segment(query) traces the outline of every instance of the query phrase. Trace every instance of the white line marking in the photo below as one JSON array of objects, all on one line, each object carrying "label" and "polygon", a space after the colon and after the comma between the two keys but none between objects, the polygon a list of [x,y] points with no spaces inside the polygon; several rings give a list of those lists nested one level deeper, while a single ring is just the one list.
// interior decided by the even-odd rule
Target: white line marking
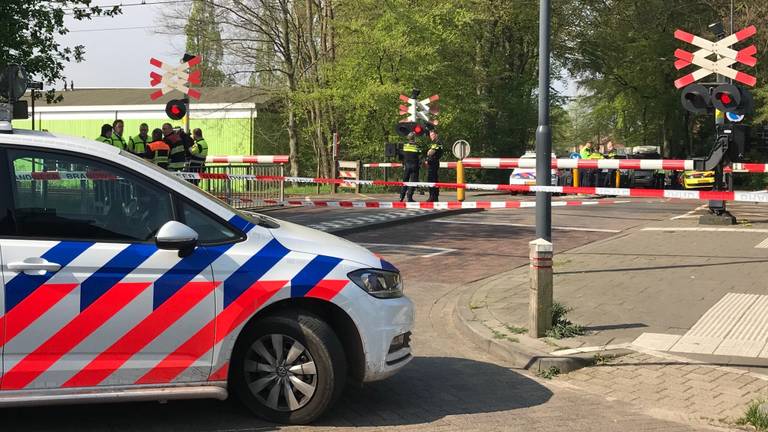
[{"label": "white line marking", "polygon": [[762,241],[762,242],[755,246],[755,248],[761,248],[768,249],[768,238]]},{"label": "white line marking", "polygon": [[640,230],[643,231],[662,231],[666,232],[681,231],[715,232],[729,232],[752,233],[768,233],[768,229],[735,228],[724,228],[702,227],[647,227]]},{"label": "white line marking", "polygon": [[[447,220],[433,220],[430,222],[437,223],[459,224],[478,225],[504,226],[513,227],[524,227],[535,228],[535,225],[529,224],[504,223],[500,222],[489,222],[469,221]],[[551,228],[555,230],[574,231],[598,232],[613,233],[620,233],[622,230],[616,230],[592,228],[561,226],[554,226]]]},{"label": "white line marking", "polygon": [[673,217],[669,220],[675,220],[687,218],[693,218],[698,217],[693,214],[697,212],[698,211],[704,209],[708,207],[708,205],[701,205],[693,210],[686,213],[685,214]]},{"label": "white line marking", "polygon": [[398,249],[409,249],[430,250],[435,252],[427,254],[420,256],[423,257],[428,258],[445,254],[458,251],[456,249],[444,248],[429,246],[408,245],[402,244],[394,244],[372,243],[359,243],[359,245],[366,247],[380,247]]}]

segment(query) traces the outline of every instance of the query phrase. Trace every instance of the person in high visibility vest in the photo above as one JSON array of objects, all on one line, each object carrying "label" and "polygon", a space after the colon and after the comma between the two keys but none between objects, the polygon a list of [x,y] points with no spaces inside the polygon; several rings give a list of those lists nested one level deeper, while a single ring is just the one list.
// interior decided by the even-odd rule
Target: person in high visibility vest
[{"label": "person in high visibility vest", "polygon": [[139,134],[135,136],[130,137],[128,141],[128,150],[134,154],[145,159],[149,159],[147,149],[149,142],[153,140],[148,134],[148,126],[146,123],[142,123],[139,127]]},{"label": "person in high visibility vest", "polygon": [[147,159],[162,168],[167,170],[170,150],[169,146],[163,139],[163,134],[161,129],[157,128],[152,131],[152,141],[147,145]]},{"label": "person in high visibility vest", "polygon": [[[427,149],[427,166],[428,170],[427,177],[427,182],[438,182],[438,171],[440,163],[440,159],[444,153],[442,141],[434,129],[429,131],[430,143]],[[434,202],[439,201],[439,188],[430,186],[428,202]]]},{"label": "person in high visibility vest", "polygon": [[208,153],[208,145],[204,138],[200,127],[193,130],[194,145],[190,149],[190,171],[195,172],[203,172],[205,163]]},{"label": "person in high visibility vest", "polygon": [[181,133],[181,130],[176,130],[168,123],[162,124],[162,131],[164,135],[164,140],[170,147],[168,170],[173,171],[182,171],[186,168],[187,158],[187,151],[185,147],[184,138]]},{"label": "person in high visibility vest", "polygon": [[127,149],[126,141],[122,137],[124,129],[124,124],[123,120],[118,119],[113,122],[112,127],[113,130],[111,138],[111,144],[121,150]]},{"label": "person in high visibility vest", "polygon": [[[416,141],[416,135],[412,132],[407,135],[407,141],[403,146],[401,154],[404,171],[403,182],[415,182],[419,181],[419,170],[421,150]],[[401,203],[407,196],[407,202],[414,202],[413,195],[416,188],[403,186],[400,195],[400,199]]]},{"label": "person in high visibility vest", "polygon": [[96,138],[96,142],[97,141],[110,145],[112,145],[111,141],[112,131],[112,126],[109,124],[103,124],[101,128],[101,132],[100,136]]},{"label": "person in high visibility vest", "polygon": [[[593,176],[592,170],[588,169],[580,169],[580,186],[585,187],[592,186],[591,180]],[[583,159],[590,159],[593,152],[593,144],[591,141],[587,141],[582,147],[579,153],[582,160]]]},{"label": "person in high visibility vest", "polygon": [[[590,169],[589,172],[590,178],[589,182],[590,186],[599,187],[602,183],[602,175],[601,169]],[[603,154],[598,150],[593,150],[589,155],[588,159],[604,159]]]}]

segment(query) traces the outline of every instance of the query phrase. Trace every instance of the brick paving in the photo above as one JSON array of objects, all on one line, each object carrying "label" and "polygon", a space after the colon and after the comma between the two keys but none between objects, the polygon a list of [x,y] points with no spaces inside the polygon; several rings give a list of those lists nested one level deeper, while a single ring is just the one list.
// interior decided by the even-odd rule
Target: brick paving
[{"label": "brick paving", "polygon": [[683,416],[692,421],[706,422],[726,426],[732,425],[743,416],[746,406],[755,399],[768,397],[768,377],[739,369],[706,364],[692,363],[686,359],[673,356],[661,356],[638,352],[611,360],[606,364],[577,370],[556,378],[593,393],[632,403],[672,416]]}]

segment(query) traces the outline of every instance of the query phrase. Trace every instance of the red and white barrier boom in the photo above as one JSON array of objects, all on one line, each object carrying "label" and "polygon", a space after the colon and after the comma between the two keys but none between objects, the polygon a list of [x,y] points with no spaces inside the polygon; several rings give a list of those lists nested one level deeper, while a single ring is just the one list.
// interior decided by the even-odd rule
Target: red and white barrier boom
[{"label": "red and white barrier boom", "polygon": [[[659,170],[671,170],[682,171],[694,169],[694,160],[656,159],[552,159],[551,168],[556,169],[626,169]],[[536,159],[524,158],[465,158],[463,162],[465,168],[487,168],[492,169],[535,168]],[[732,167],[734,171],[754,173],[768,172],[768,164],[758,163],[734,163]],[[379,168],[387,167],[391,168],[402,167],[402,163],[367,163],[362,167]],[[456,168],[456,162],[440,162],[440,168]]]},{"label": "red and white barrier boom", "polygon": [[208,156],[206,159],[206,163],[224,163],[261,164],[284,164],[289,162],[289,155],[252,155],[250,156]]}]

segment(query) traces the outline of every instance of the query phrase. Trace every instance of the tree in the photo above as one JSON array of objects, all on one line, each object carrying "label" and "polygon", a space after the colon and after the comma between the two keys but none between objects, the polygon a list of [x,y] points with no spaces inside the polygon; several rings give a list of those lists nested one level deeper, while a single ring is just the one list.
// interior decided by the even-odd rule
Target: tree
[{"label": "tree", "polygon": [[215,7],[206,0],[193,0],[191,11],[184,29],[186,36],[186,51],[190,54],[199,56],[203,59],[198,68],[201,72],[201,86],[208,87],[215,87],[224,85],[227,81],[227,77],[221,69],[224,53]]},{"label": "tree", "polygon": [[[73,60],[78,62],[83,60],[85,53],[84,45],[72,46],[60,46],[55,37],[69,33],[63,22],[66,15],[78,20],[89,20],[95,16],[106,16],[111,17],[121,13],[120,7],[103,8],[96,6],[90,6],[92,0],[62,0],[54,2],[42,0],[3,0],[0,4],[0,14],[3,24],[0,28],[0,65],[21,64],[30,75],[48,84],[52,84],[62,79],[65,63]],[[53,89],[48,94],[49,99],[53,99]]]}]

